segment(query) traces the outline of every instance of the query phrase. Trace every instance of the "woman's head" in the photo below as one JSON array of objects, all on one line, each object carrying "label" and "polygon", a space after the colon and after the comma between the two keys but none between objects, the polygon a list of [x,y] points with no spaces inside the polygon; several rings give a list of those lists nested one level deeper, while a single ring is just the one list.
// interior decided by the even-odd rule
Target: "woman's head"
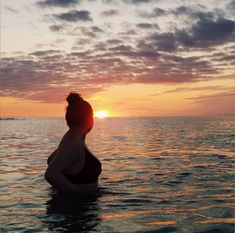
[{"label": "woman's head", "polygon": [[67,124],[70,128],[78,126],[80,126],[88,132],[90,131],[93,125],[93,111],[91,106],[87,101],[83,100],[83,99],[80,94],[73,92],[71,92],[67,97],[66,99],[68,103],[68,105],[66,109],[66,113],[65,117],[67,122]]}]

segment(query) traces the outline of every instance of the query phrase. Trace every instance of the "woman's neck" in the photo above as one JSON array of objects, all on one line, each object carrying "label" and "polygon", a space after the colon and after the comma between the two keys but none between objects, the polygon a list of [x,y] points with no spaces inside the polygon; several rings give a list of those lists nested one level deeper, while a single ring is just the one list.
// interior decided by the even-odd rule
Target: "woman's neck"
[{"label": "woman's neck", "polygon": [[68,133],[75,137],[78,137],[85,145],[86,133],[84,133],[84,129],[80,128],[82,127],[75,126],[74,127],[70,127]]}]

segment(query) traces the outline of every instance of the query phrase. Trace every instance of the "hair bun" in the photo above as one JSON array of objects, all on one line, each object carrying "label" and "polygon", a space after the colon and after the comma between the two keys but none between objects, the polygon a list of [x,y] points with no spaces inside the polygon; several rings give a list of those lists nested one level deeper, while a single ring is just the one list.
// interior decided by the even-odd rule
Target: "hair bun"
[{"label": "hair bun", "polygon": [[75,104],[81,101],[83,101],[83,100],[80,94],[79,94],[75,92],[71,92],[67,97],[66,99],[68,103],[68,104],[72,105],[70,104]]}]

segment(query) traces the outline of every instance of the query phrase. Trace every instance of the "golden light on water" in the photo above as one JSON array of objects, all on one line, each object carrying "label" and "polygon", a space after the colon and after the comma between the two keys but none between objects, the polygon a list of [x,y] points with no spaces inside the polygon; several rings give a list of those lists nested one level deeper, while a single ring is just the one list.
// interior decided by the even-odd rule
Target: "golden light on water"
[{"label": "golden light on water", "polygon": [[109,113],[106,111],[99,111],[95,112],[94,116],[101,119],[104,118],[109,117]]}]

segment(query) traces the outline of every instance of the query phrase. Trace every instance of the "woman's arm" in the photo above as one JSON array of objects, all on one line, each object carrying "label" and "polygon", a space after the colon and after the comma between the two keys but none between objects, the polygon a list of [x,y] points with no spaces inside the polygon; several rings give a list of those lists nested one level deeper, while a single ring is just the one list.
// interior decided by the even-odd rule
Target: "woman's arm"
[{"label": "woman's arm", "polygon": [[51,161],[52,161],[55,156],[58,149],[57,149],[48,157],[47,162],[48,166],[49,165]]},{"label": "woman's arm", "polygon": [[54,156],[54,159],[50,162],[48,167],[45,173],[45,178],[52,186],[56,188],[60,191],[63,192],[69,190],[77,190],[77,187],[73,184],[65,177],[64,172],[68,170],[73,164],[74,166],[74,161],[79,162],[79,160],[82,162],[85,156],[82,146],[76,143],[71,144],[68,143],[61,148],[59,147],[56,152],[56,156]]}]

